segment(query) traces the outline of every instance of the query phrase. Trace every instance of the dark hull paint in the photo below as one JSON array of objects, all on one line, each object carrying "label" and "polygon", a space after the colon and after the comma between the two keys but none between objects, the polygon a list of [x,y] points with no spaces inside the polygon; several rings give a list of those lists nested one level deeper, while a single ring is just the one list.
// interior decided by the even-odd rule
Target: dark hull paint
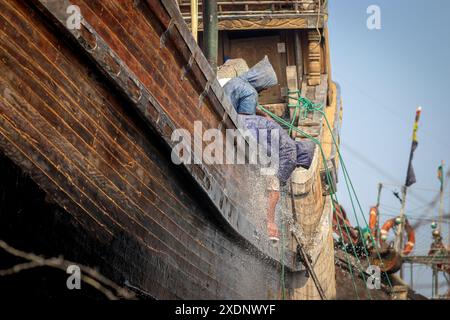
[{"label": "dark hull paint", "polygon": [[[91,239],[87,245],[80,243],[76,251],[79,258],[97,255],[102,258],[89,260],[106,275],[122,285],[127,281],[155,298],[212,299],[278,299],[281,295],[279,252],[263,242],[254,244],[248,235],[253,232],[252,225],[245,218],[245,212],[235,204],[240,202],[238,189],[229,191],[224,201],[229,203],[227,214],[212,198],[213,194],[194,178],[198,168],[180,168],[170,162],[170,149],[165,138],[170,137],[170,126],[158,128],[161,123],[191,129],[194,120],[203,119],[208,127],[234,128],[236,119],[222,104],[223,97],[217,97],[217,83],[210,84],[212,89],[205,92],[207,82],[202,64],[195,62],[185,81],[180,76],[188,60],[178,46],[183,44],[180,37],[161,46],[161,36],[169,16],[161,1],[73,1],[82,8],[83,15],[109,47],[121,59],[110,61],[109,68],[123,70],[122,62],[134,75],[125,90],[120,90],[120,80],[105,76],[105,65],[101,65],[50,18],[49,1],[32,1],[9,0],[0,2],[0,150],[18,166],[70,216],[72,232],[86,234]],[[242,167],[211,166],[200,172],[223,189],[227,182],[239,187],[239,179],[247,174]],[[147,105],[146,119],[137,105],[138,95],[147,90],[162,110]],[[79,41],[94,52],[99,42],[83,29]],[[282,260],[290,269],[297,269],[291,251]],[[199,99],[203,94],[206,98],[199,109]],[[297,273],[288,272],[286,283]]]}]

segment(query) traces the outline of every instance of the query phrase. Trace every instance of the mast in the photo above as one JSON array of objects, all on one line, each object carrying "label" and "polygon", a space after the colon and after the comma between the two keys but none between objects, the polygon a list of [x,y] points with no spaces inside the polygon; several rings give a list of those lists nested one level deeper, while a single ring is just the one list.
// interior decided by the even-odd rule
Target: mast
[{"label": "mast", "polygon": [[376,238],[378,242],[381,236],[380,233],[380,211],[379,209],[381,196],[382,188],[383,187],[382,183],[379,183],[378,186],[377,200],[376,204],[377,212],[377,220],[375,229],[376,231]]},{"label": "mast", "polygon": [[[438,170],[438,178],[440,181],[439,205],[438,220],[438,226],[437,230],[438,230],[441,241],[443,241],[443,188],[444,184],[443,183],[443,179],[444,161],[441,161],[441,165]],[[438,270],[437,265],[433,265],[433,298],[439,298],[439,274]]]},{"label": "mast", "polygon": [[440,194],[439,199],[440,199],[439,212],[439,225],[438,229],[440,234],[443,240],[443,215],[444,203],[443,199],[444,191],[444,176],[443,178],[444,170],[444,161],[441,162],[441,166],[439,169],[440,190]]},{"label": "mast", "polygon": [[[414,152],[418,145],[417,136],[418,126],[422,109],[418,106],[416,113],[413,130],[413,135],[408,167],[405,184],[402,188],[402,200],[400,214],[400,223],[398,227],[397,233],[394,245],[395,250],[402,255],[403,239],[403,234],[405,219],[405,210],[406,204],[407,188],[416,182],[415,175],[413,168],[412,163]],[[403,266],[400,271],[400,276],[403,277]]]}]

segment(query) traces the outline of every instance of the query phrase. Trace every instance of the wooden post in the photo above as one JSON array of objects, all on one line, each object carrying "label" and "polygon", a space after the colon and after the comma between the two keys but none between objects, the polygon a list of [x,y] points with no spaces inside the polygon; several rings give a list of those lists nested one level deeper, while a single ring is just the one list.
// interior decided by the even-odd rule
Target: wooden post
[{"label": "wooden post", "polygon": [[210,0],[208,1],[203,1],[202,7],[203,11],[203,44],[205,56],[210,64],[215,73],[217,70],[218,48],[218,23],[217,4],[217,0]]},{"label": "wooden post", "polygon": [[198,40],[198,0],[191,0],[191,31],[194,38],[197,43]]}]

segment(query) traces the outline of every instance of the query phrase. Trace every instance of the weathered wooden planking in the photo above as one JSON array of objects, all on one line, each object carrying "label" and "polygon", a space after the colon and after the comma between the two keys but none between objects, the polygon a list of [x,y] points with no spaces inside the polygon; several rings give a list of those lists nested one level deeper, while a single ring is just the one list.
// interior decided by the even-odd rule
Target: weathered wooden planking
[{"label": "weathered wooden planking", "polygon": [[[113,116],[114,108],[98,108],[98,104],[103,104],[111,101],[104,99],[98,99],[104,95],[111,96],[108,90],[102,90],[86,96],[86,91],[78,90],[78,87],[85,89],[91,87],[84,87],[85,81],[77,81],[78,86],[72,85],[71,88],[69,78],[64,79],[64,74],[52,73],[52,81],[57,81],[81,103],[85,103],[90,107],[85,109],[95,118],[97,122],[93,123],[93,127],[97,127],[95,134],[101,132],[98,128],[103,129],[110,133],[117,145],[111,150],[120,150],[116,154],[122,157],[130,151],[130,156],[123,160],[118,167],[123,169],[132,168],[137,171],[144,184],[148,187],[149,191],[156,190],[161,190],[160,194],[170,196],[169,202],[173,205],[178,205],[180,209],[189,210],[171,193],[176,185],[172,182],[170,188],[166,188],[159,182],[163,180],[166,173],[161,171],[161,167],[157,166],[146,157],[152,156],[153,152],[142,152],[133,141],[137,139],[143,141],[144,138],[140,132],[135,130],[127,118],[122,115],[115,115],[119,121],[121,120],[126,121],[125,125],[119,126],[122,128],[111,127],[120,122],[107,121],[97,121],[102,119],[97,116],[97,113],[110,112],[104,119],[108,119]],[[69,61],[64,55],[51,54],[56,51],[47,51],[50,61],[56,61],[55,67],[62,68],[70,68],[70,64],[76,64],[77,61],[73,59]],[[44,46],[49,45],[41,39],[35,36],[32,41],[38,44],[35,46],[37,56],[40,56],[39,49],[39,45]],[[80,68],[76,68],[70,72],[79,79],[85,78],[86,74],[78,72]],[[3,13],[9,13],[12,21],[20,24],[20,20],[16,19],[15,12],[9,12],[5,7]],[[27,43],[26,38],[18,38],[19,43]],[[123,149],[123,144],[132,147],[127,150]],[[17,29],[19,25],[11,25],[12,29]],[[20,34],[13,32],[11,36],[20,36]],[[153,175],[149,175],[145,168],[151,171]],[[43,80],[48,79],[44,76]],[[139,164],[142,160],[143,165]],[[57,45],[55,42],[51,45]]]},{"label": "weathered wooden planking", "polygon": [[[287,81],[288,91],[293,92],[299,91],[298,84],[297,66],[288,66],[286,69],[286,75]],[[297,97],[297,93],[293,93],[289,94],[288,92],[288,96],[287,98],[290,118],[292,122],[292,120],[297,120],[293,123],[296,127],[298,124],[298,114],[296,118],[297,119],[293,119],[295,111],[295,109],[289,107],[289,104],[294,104],[294,106],[296,102],[295,99],[290,98],[293,97]],[[297,131],[292,131],[291,136],[295,139],[297,135]]]},{"label": "weathered wooden planking", "polygon": [[105,264],[120,260],[115,277],[125,279],[156,297],[203,298],[277,298],[279,293],[280,283],[278,266],[271,260],[263,259],[261,251],[228,235],[211,217],[211,208],[201,204],[188,188],[188,182],[183,182],[176,168],[162,150],[158,150],[161,146],[134,114],[133,104],[119,97],[78,48],[71,47],[29,4],[17,1],[7,1],[0,4],[1,52],[0,145],[3,151],[33,177],[38,184],[51,195],[56,202],[68,210],[87,231],[105,243],[111,240],[112,246]]}]

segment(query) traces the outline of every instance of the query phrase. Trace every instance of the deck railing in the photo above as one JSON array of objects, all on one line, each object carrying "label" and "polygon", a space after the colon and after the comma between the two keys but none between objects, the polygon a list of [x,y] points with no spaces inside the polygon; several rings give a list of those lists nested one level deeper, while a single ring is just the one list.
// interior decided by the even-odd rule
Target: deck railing
[{"label": "deck railing", "polygon": [[[241,16],[282,15],[284,16],[306,14],[327,14],[327,0],[290,0],[285,1],[281,0],[277,1],[256,1],[234,0],[228,0],[226,1],[218,1],[218,12],[219,18],[226,18],[232,16]],[[185,18],[189,18],[191,2],[190,0],[178,0],[180,10]],[[198,4],[200,8],[202,4],[200,0]]]}]

